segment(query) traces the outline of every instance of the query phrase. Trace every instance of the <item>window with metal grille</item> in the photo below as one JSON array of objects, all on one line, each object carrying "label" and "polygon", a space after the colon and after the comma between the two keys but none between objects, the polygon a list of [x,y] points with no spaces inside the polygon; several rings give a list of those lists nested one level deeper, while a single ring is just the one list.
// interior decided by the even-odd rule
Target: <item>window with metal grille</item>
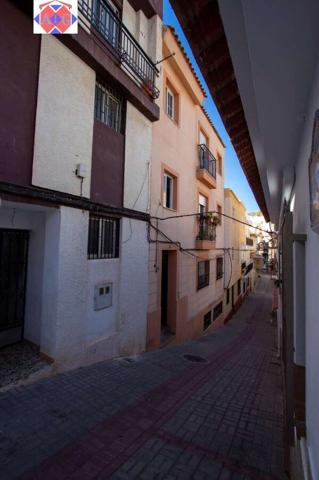
[{"label": "window with metal grille", "polygon": [[209,285],[210,264],[209,260],[208,259],[207,261],[202,261],[198,262],[198,289],[200,289],[205,287]]},{"label": "window with metal grille", "polygon": [[210,311],[204,315],[203,322],[203,330],[205,330],[211,325],[212,321],[212,312]]},{"label": "window with metal grille", "polygon": [[88,259],[102,259],[119,258],[119,236],[120,220],[118,219],[107,217],[98,217],[92,215],[89,219],[88,246]]},{"label": "window with metal grille", "polygon": [[222,257],[218,257],[216,260],[216,280],[217,280],[223,277],[223,259]]},{"label": "window with metal grille", "polygon": [[223,303],[221,302],[216,306],[214,307],[213,314],[213,320],[215,320],[222,314],[223,310]]},{"label": "window with metal grille", "polygon": [[95,107],[95,118],[105,124],[119,133],[122,131],[122,107],[123,101],[121,97],[115,92],[110,88],[105,86],[98,82],[96,84]]}]

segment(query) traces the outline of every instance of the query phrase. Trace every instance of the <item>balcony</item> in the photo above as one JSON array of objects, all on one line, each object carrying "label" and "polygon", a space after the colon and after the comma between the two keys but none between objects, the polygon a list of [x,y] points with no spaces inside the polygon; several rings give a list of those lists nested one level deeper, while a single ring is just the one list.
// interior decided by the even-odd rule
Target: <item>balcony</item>
[{"label": "balcony", "polygon": [[198,145],[199,157],[199,167],[197,170],[197,179],[204,183],[208,188],[212,189],[216,189],[216,160],[214,156],[205,144]]},{"label": "balcony", "polygon": [[215,248],[216,242],[216,225],[212,223],[211,218],[207,215],[201,215],[199,218],[198,234],[196,238],[196,249],[205,250],[210,250]]},{"label": "balcony", "polygon": [[118,61],[138,83],[145,93],[154,99],[158,98],[160,93],[155,84],[155,80],[159,73],[158,69],[152,61],[136,41],[132,35],[114,11],[102,0],[96,0],[94,3],[89,0],[78,0],[78,7],[79,11],[90,25],[103,40],[109,49]]}]

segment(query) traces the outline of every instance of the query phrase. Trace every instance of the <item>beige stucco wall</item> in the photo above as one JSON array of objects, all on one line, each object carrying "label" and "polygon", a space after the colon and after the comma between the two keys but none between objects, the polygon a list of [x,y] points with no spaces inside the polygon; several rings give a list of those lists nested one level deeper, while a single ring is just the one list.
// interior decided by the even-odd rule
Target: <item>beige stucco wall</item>
[{"label": "beige stucco wall", "polygon": [[[164,39],[163,56],[173,50],[176,55],[162,64],[162,80],[160,102],[161,114],[160,121],[153,124],[153,138],[151,176],[151,215],[162,218],[197,213],[199,191],[209,198],[209,210],[217,210],[217,203],[223,207],[224,199],[223,188],[224,176],[217,174],[217,189],[210,189],[196,179],[196,173],[199,163],[198,151],[199,129],[203,129],[209,138],[209,148],[216,155],[224,156],[224,147],[214,129],[206,117],[200,106],[204,95],[172,32],[164,29]],[[216,256],[224,256],[222,250],[193,251],[193,254],[204,259],[210,259],[210,285],[197,291],[197,259],[178,250],[176,299],[177,307],[177,323],[180,327],[180,340],[194,337],[202,333],[203,315],[223,298],[223,279],[216,281]],[[161,251],[177,247],[164,243],[151,243],[150,248],[149,279],[149,317],[155,330],[160,320],[161,296]],[[174,220],[159,221],[158,226],[173,241],[180,242],[183,248],[194,249],[198,228],[197,217],[187,217]],[[163,168],[173,172],[177,178],[177,207],[176,211],[165,208],[162,204],[163,190]],[[165,114],[165,88],[167,79],[173,86],[179,96],[179,122],[174,122]],[[216,246],[223,247],[223,227],[217,227],[217,239]],[[159,236],[159,240],[164,241],[164,237]],[[152,230],[152,238],[156,236]]]},{"label": "beige stucco wall", "polygon": [[[243,279],[241,283],[241,295],[238,295],[238,280],[243,278],[241,266],[244,261],[247,265],[251,262],[250,255],[250,251],[252,247],[246,245],[246,237],[249,231],[248,227],[231,219],[225,218],[224,222],[225,224],[224,232],[225,236],[224,240],[226,248],[233,248],[234,250],[229,250],[229,254],[225,255],[225,287],[230,288],[230,300],[227,304],[226,297],[226,289],[224,296],[224,311],[226,315],[229,315],[232,309],[232,304],[235,306],[244,294],[243,289]],[[235,218],[243,222],[247,222],[246,213],[246,209],[243,203],[238,199],[236,195],[232,190],[228,188],[224,190],[224,204],[225,214]],[[250,289],[254,287],[255,275],[254,270],[248,274],[250,281]],[[232,286],[234,286],[233,292],[234,297],[232,302]]]},{"label": "beige stucco wall", "polygon": [[[41,41],[40,68],[36,119],[32,184],[38,186],[68,193],[90,197],[92,147],[94,114],[95,72],[52,35],[43,35]],[[87,173],[81,189],[81,180],[75,175],[76,165],[81,163],[86,165]]]}]

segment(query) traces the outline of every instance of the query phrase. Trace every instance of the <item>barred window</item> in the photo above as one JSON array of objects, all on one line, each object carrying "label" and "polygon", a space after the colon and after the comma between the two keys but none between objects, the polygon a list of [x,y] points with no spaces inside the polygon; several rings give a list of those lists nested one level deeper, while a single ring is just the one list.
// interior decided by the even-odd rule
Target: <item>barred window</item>
[{"label": "barred window", "polygon": [[223,277],[223,259],[222,257],[218,257],[216,260],[216,280],[217,280]]},{"label": "barred window", "polygon": [[212,313],[210,310],[209,312],[205,314],[203,320],[204,324],[203,326],[203,330],[205,330],[211,325],[212,321]]},{"label": "barred window", "polygon": [[102,259],[119,258],[119,231],[120,221],[121,220],[109,217],[98,217],[92,215],[89,219],[88,246],[88,259]]},{"label": "barred window", "polygon": [[100,121],[104,123],[111,128],[120,133],[122,129],[122,98],[111,89],[97,82],[96,84],[95,107],[95,118]]},{"label": "barred window", "polygon": [[208,259],[207,261],[202,261],[198,262],[198,289],[200,289],[205,287],[209,285],[210,264],[209,260]]},{"label": "barred window", "polygon": [[213,314],[213,320],[215,320],[222,314],[223,310],[223,302],[221,302],[216,306],[214,307]]},{"label": "barred window", "polygon": [[226,294],[226,304],[229,304],[230,298],[230,291],[231,290],[227,289]]}]

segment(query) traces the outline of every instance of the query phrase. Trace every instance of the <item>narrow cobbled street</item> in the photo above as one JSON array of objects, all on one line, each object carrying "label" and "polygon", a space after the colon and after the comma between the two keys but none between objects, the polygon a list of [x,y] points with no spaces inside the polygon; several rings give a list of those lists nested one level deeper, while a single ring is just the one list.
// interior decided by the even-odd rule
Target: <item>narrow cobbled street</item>
[{"label": "narrow cobbled street", "polygon": [[79,479],[141,479],[249,480],[284,479],[283,408],[281,370],[275,351],[276,328],[270,322],[271,300],[271,280],[266,276],[258,280],[255,292],[248,297],[239,311],[225,327],[196,341],[146,354],[136,358],[101,363],[57,376],[28,386],[12,389],[0,395],[0,480],[17,478],[50,480]]}]

